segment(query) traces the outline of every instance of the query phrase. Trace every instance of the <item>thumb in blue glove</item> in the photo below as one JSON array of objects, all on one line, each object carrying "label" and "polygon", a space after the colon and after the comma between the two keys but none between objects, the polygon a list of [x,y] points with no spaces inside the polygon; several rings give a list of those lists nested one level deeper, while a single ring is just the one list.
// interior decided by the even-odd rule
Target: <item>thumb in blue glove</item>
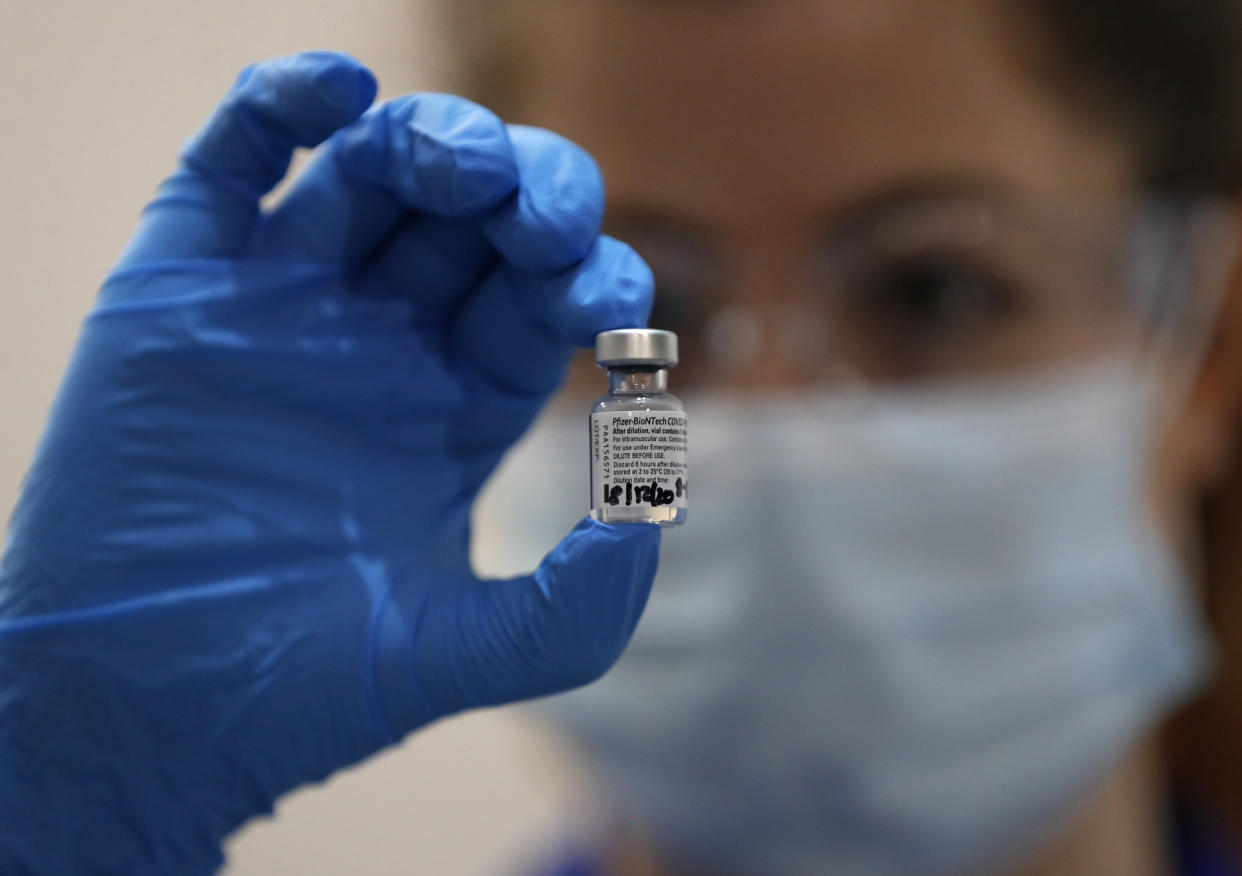
[{"label": "thumb in blue glove", "polygon": [[[288,790],[350,765],[442,715],[561,691],[597,678],[618,658],[639,619],[656,569],[659,530],[582,522],[530,577],[481,582],[468,566],[469,512],[481,486],[561,381],[574,346],[590,345],[596,332],[645,323],[653,295],[650,273],[631,249],[599,234],[604,188],[591,158],[548,131],[506,126],[479,106],[444,94],[403,97],[372,108],[374,78],[349,57],[320,51],[251,66],[185,151],[178,171],[163,185],[89,315],[12,520],[0,571],[0,873],[207,873],[219,866],[222,838]],[[325,143],[282,203],[263,211],[259,200],[285,175],[294,148]]]}]

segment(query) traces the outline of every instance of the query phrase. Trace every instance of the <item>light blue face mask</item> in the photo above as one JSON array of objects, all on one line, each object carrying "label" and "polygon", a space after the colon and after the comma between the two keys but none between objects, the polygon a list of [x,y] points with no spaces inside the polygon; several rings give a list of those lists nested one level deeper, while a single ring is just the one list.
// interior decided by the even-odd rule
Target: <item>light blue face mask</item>
[{"label": "light blue face mask", "polygon": [[[1155,394],[1123,368],[1107,365],[1069,374],[934,395],[698,404],[691,407],[691,461],[696,486],[689,524],[666,538],[655,593],[628,653],[603,682],[547,703],[549,713],[577,737],[620,809],[647,821],[657,843],[674,856],[723,873],[872,876],[973,872],[1007,862],[1043,841],[1076,801],[1203,673],[1206,649],[1171,550],[1147,522],[1144,489]],[[535,440],[497,493],[498,501],[528,473],[543,480],[556,465],[539,468]]]}]

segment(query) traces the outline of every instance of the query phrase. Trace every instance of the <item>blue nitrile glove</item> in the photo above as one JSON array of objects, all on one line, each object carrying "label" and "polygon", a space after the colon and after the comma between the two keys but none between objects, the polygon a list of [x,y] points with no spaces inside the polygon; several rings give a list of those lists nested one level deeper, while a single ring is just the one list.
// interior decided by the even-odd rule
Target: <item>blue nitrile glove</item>
[{"label": "blue nitrile glove", "polygon": [[[604,191],[596,167],[583,151],[546,131],[506,127],[485,109],[451,96],[397,98],[364,114],[376,91],[374,77],[347,56],[315,52],[253,66],[183,153],[180,169],[163,185],[89,316],[12,521],[0,573],[0,874],[204,874],[219,867],[221,839],[250,816],[270,811],[279,794],[356,762],[442,715],[564,690],[599,677],[623,651],[644,605],[658,560],[658,529],[581,523],[532,576],[480,582],[468,566],[469,513],[482,484],[561,381],[573,346],[590,344],[598,331],[644,323],[651,301],[650,272],[627,247],[598,235]],[[261,212],[258,200],[284,176],[293,149],[329,141],[280,206]]]}]

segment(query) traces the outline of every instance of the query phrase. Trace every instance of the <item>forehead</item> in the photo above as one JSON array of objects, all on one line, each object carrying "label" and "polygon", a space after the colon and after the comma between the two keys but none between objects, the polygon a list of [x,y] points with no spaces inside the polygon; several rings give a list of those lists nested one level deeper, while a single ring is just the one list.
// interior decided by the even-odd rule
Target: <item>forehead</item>
[{"label": "forehead", "polygon": [[1018,0],[969,0],[530,0],[522,4],[523,36],[518,119],[558,130],[591,150],[606,172],[612,203],[655,200],[666,209],[737,223],[797,221],[875,189],[928,179],[965,177],[1040,195],[1099,193],[1123,188],[1128,175],[1122,148],[1105,129],[1088,124],[1031,75],[1022,53],[1038,45],[1032,29],[1008,11]]}]

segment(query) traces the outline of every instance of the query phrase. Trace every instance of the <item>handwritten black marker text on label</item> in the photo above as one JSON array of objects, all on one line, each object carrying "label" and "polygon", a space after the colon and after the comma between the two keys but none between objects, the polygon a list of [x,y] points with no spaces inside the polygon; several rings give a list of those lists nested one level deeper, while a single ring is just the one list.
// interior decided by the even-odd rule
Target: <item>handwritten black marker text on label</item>
[{"label": "handwritten black marker text on label", "polygon": [[649,484],[635,485],[628,481],[623,485],[618,484],[612,485],[604,484],[604,501],[614,507],[622,504],[623,499],[626,506],[636,505],[649,505],[653,507],[660,507],[673,504],[679,498],[688,495],[688,483],[681,478],[677,478],[672,489],[663,489],[656,481]]}]

